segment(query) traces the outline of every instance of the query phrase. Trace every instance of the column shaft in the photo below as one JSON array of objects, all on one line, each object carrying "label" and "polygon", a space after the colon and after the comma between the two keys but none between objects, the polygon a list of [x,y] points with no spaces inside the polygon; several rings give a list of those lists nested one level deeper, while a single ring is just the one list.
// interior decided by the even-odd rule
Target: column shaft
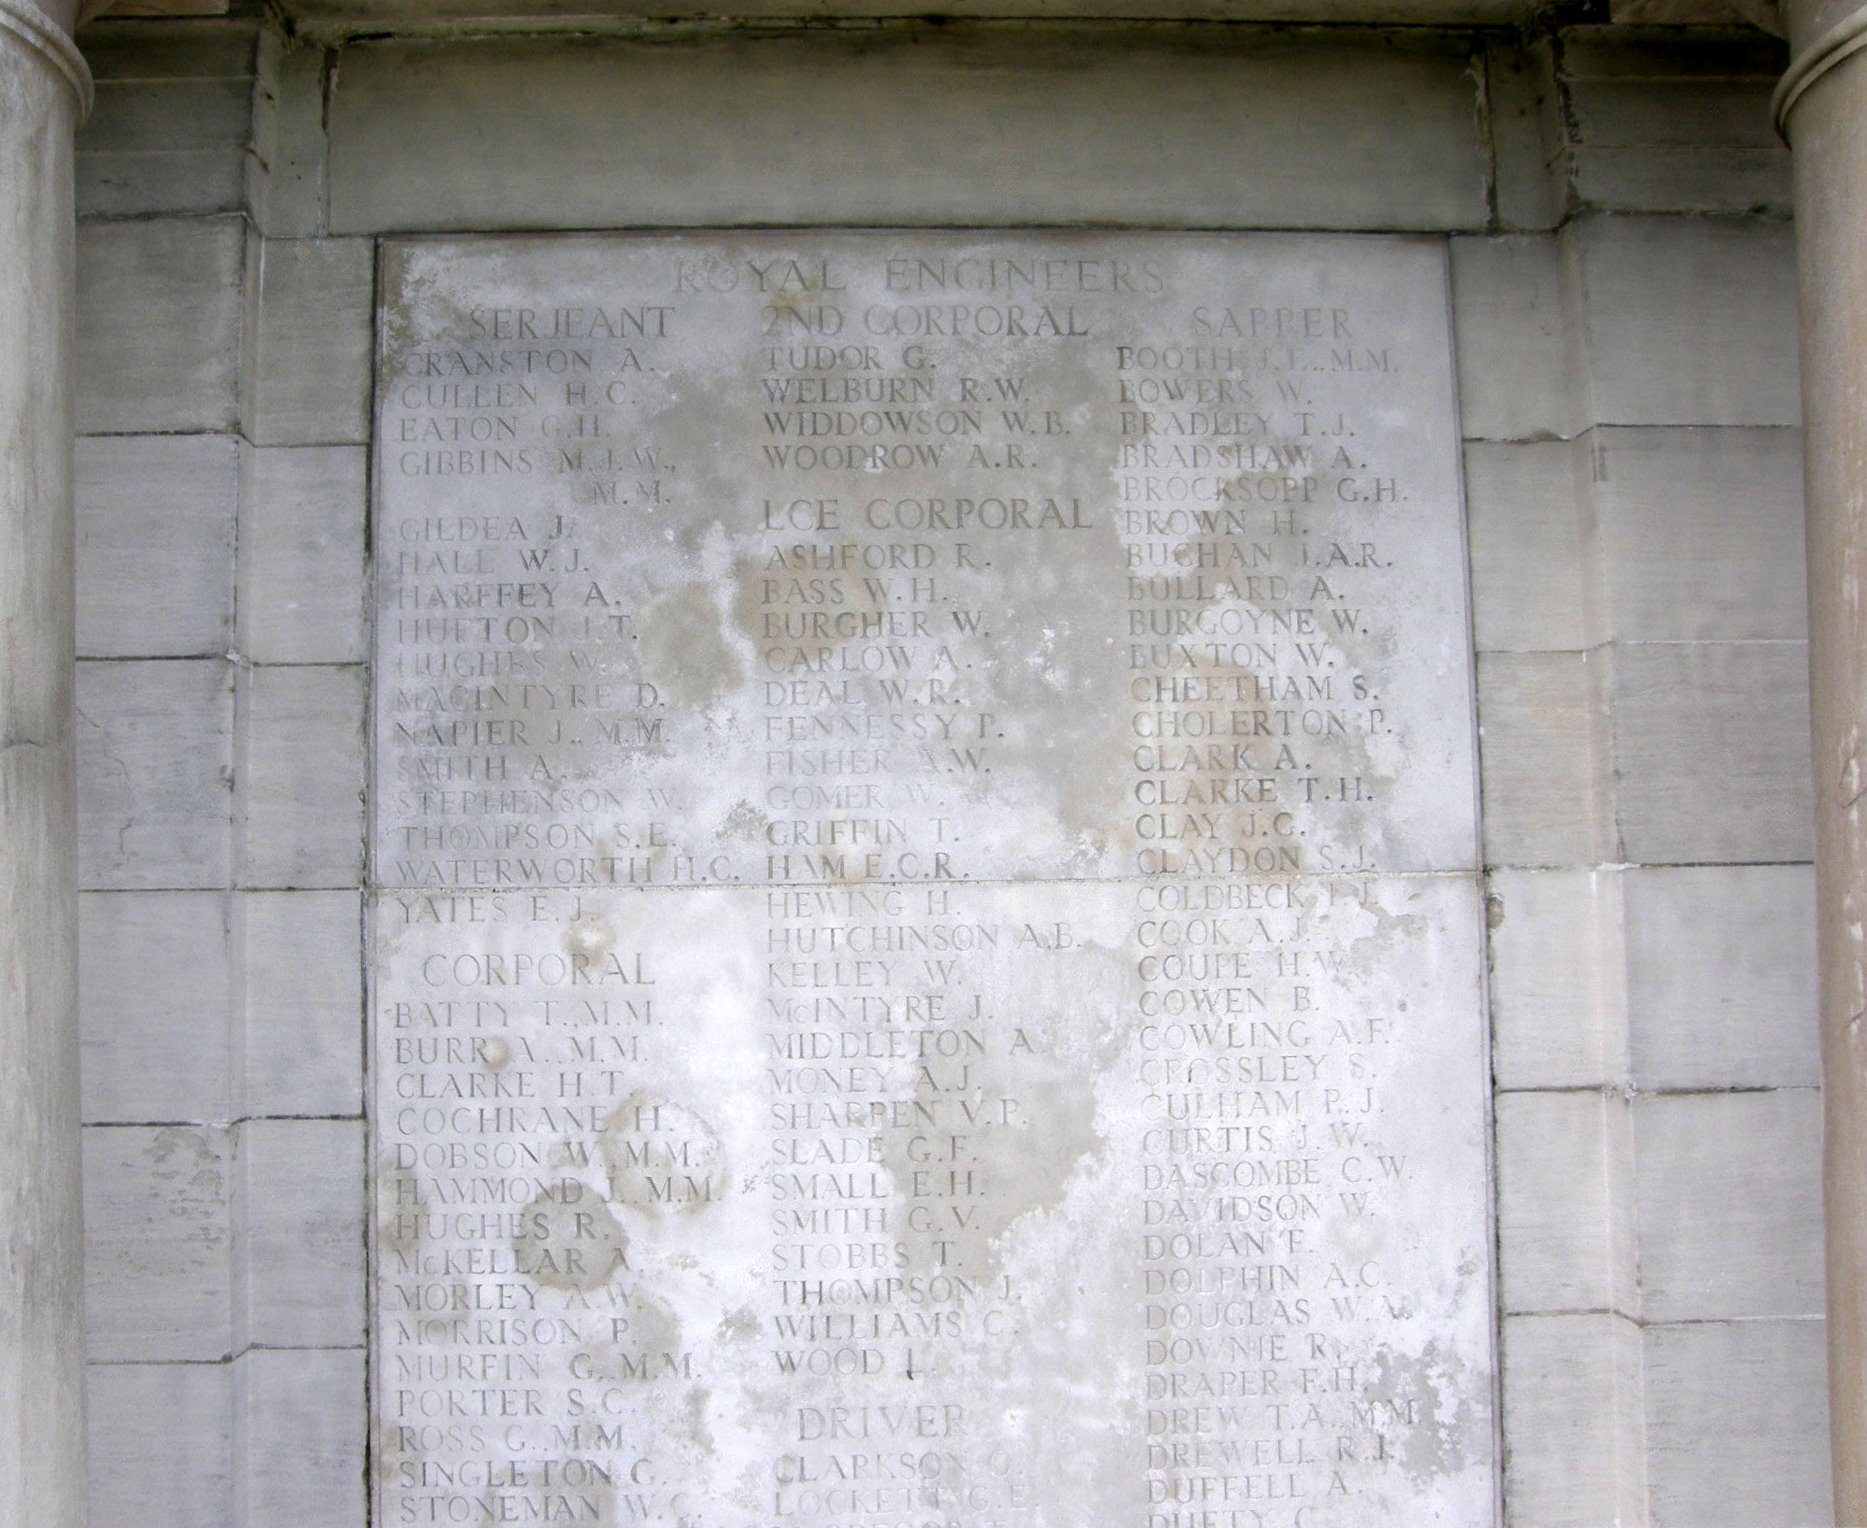
[{"label": "column shaft", "polygon": [[1811,686],[1825,1127],[1826,1254],[1832,1441],[1837,1523],[1867,1524],[1867,1143],[1867,979],[1867,684],[1867,369],[1867,57],[1845,57],[1799,82],[1792,66],[1786,99],[1795,167],[1809,573]]},{"label": "column shaft", "polygon": [[23,0],[0,0],[0,1528],[79,1528],[83,1521],[82,1281],[76,1009],[75,783],[72,718],[73,650],[72,381],[74,256],[72,145],[83,67],[66,37]]}]

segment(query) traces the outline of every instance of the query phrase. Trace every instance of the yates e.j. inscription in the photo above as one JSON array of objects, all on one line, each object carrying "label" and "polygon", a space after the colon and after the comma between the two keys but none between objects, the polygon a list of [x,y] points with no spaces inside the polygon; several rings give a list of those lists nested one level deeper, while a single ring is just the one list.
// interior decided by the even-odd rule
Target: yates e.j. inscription
[{"label": "yates e.j. inscription", "polygon": [[1495,1506],[1484,1044],[1469,657],[1442,246],[1394,238],[874,234],[411,240],[386,247],[378,382],[372,915],[375,1509],[379,1524],[543,1522],[736,1528],[1309,1528],[1493,1521]]}]

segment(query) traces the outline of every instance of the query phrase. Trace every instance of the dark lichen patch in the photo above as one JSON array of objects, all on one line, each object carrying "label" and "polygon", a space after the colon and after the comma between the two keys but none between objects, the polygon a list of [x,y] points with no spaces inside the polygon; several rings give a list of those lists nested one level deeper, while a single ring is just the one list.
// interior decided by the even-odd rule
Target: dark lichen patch
[{"label": "dark lichen patch", "polygon": [[643,669],[669,705],[706,708],[716,704],[742,684],[745,670],[740,656],[724,635],[718,610],[708,585],[694,581],[661,596],[641,612],[639,654]]},{"label": "dark lichen patch", "polygon": [[424,1243],[427,1205],[420,1180],[410,1169],[398,1166],[385,1154],[377,1170],[377,1240],[380,1249],[413,1264]]},{"label": "dark lichen patch", "polygon": [[591,1291],[611,1281],[616,1275],[629,1269],[627,1235],[607,1204],[578,1180],[567,1180],[537,1195],[520,1215],[520,1230],[512,1245],[518,1272],[543,1287]]},{"label": "dark lichen patch", "polygon": [[606,1122],[600,1141],[611,1201],[640,1211],[661,1214],[696,1211],[722,1198],[727,1186],[724,1149],[711,1123],[683,1105],[638,1091],[622,1101]]}]

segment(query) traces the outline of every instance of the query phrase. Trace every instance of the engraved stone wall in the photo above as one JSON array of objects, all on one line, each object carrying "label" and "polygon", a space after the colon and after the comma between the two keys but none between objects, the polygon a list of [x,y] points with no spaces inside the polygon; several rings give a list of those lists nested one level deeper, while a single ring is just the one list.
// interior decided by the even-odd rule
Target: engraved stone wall
[{"label": "engraved stone wall", "polygon": [[1400,1522],[1490,1523],[1496,1511],[1486,1062],[1470,659],[1443,244],[1402,238],[1053,235],[995,238],[923,233],[421,240],[384,246],[378,388],[372,914],[375,1431],[378,1521],[1330,1528]]}]

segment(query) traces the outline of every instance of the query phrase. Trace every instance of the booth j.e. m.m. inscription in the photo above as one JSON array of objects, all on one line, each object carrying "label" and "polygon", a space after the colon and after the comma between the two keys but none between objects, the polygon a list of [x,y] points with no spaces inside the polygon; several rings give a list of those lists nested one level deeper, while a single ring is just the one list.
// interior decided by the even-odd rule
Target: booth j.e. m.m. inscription
[{"label": "booth j.e. m.m. inscription", "polygon": [[386,249],[379,367],[373,913],[375,1513],[380,1524],[543,1522],[745,1528],[1311,1528],[1493,1521],[1492,1341],[1471,705],[1442,248],[1389,238],[871,235],[408,241]]}]

